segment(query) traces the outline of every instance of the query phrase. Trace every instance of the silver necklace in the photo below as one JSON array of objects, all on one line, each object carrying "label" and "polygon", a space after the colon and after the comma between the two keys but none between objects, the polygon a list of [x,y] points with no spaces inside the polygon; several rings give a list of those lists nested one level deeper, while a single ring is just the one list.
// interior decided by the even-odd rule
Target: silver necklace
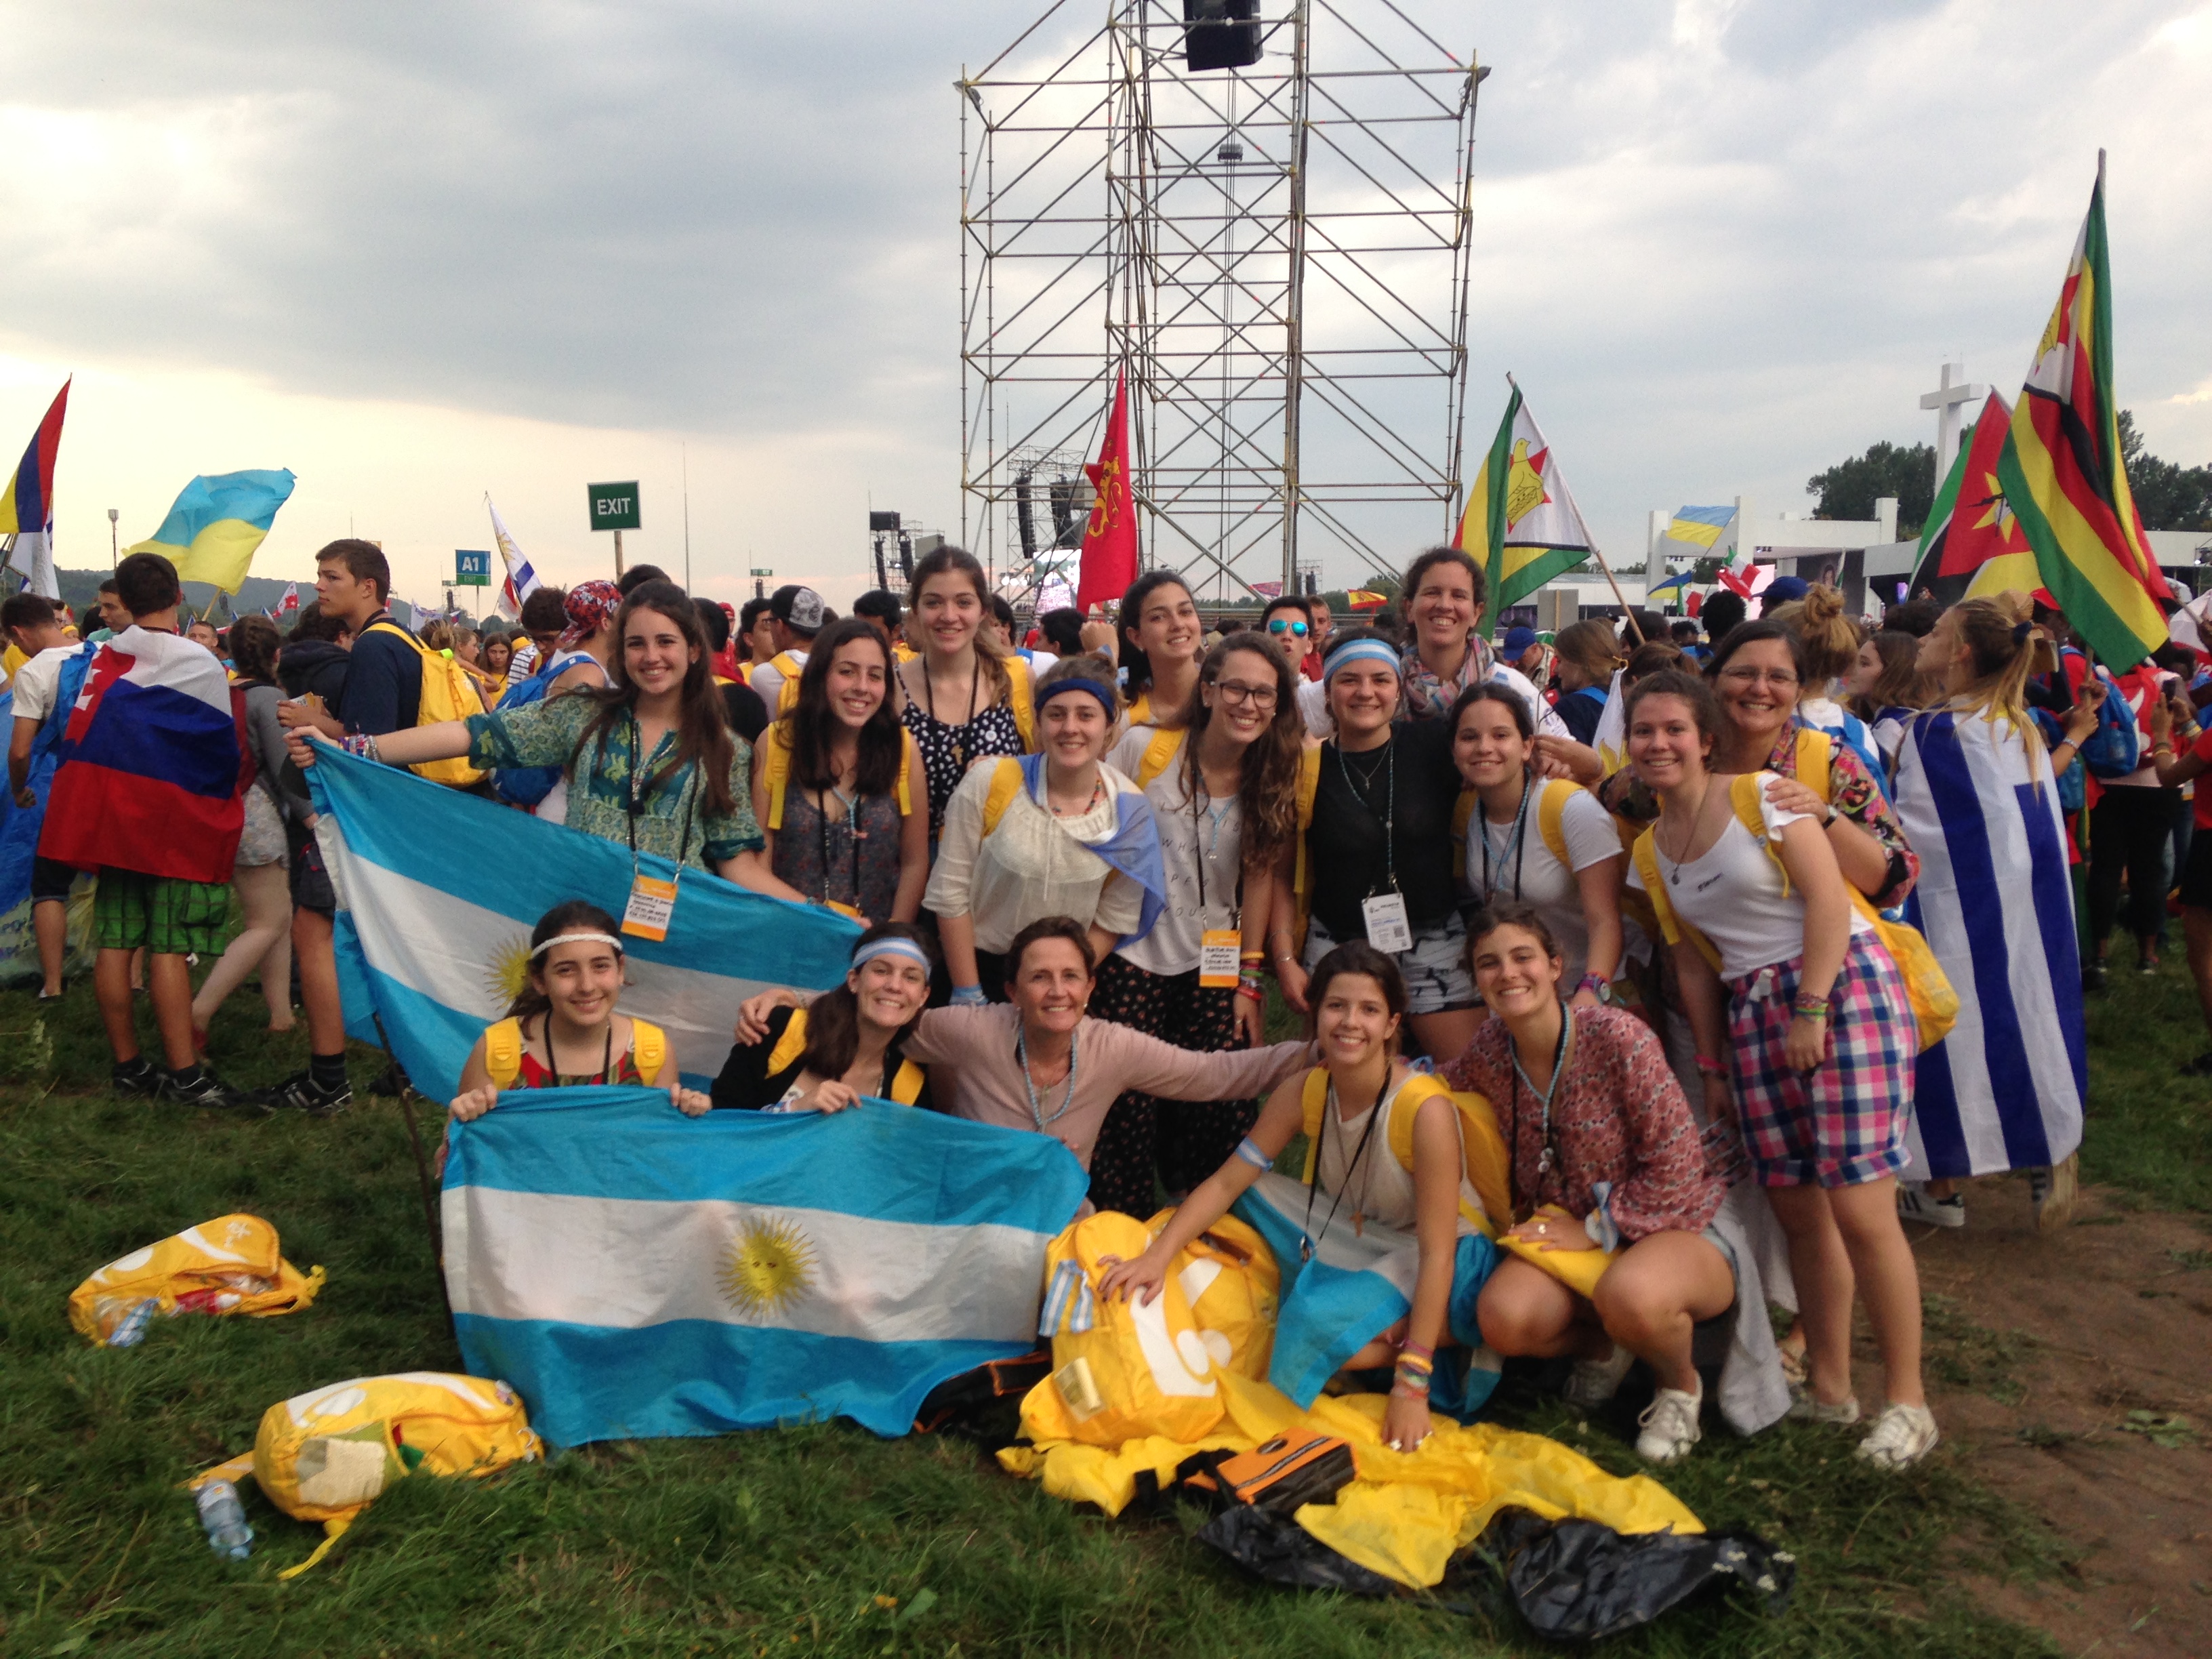
[{"label": "silver necklace", "polygon": [[1029,1109],[1036,1129],[1041,1133],[1071,1109],[1079,1071],[1079,1057],[1076,1034],[1071,1032],[1068,1072],[1063,1099],[1059,1107],[1048,1117],[1043,1114],[1027,1057],[1025,1037],[1018,1039],[1018,1055],[1021,1066]]}]

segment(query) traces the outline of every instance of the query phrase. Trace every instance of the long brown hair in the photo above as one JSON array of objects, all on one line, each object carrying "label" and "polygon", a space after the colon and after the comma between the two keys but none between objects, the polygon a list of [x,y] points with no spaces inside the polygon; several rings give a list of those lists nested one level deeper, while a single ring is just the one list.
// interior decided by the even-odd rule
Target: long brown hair
[{"label": "long brown hair", "polygon": [[647,581],[626,596],[617,615],[609,685],[577,691],[597,701],[599,709],[581,731],[567,767],[572,777],[586,745],[597,740],[602,754],[614,726],[634,716],[640,693],[627,676],[625,641],[629,622],[641,610],[665,617],[682,635],[693,655],[681,687],[677,749],[665,767],[637,786],[639,796],[649,795],[690,763],[699,767],[702,807],[708,814],[726,815],[736,810],[728,777],[736,754],[723,703],[714,683],[702,626],[687,595],[672,582]]},{"label": "long brown hair", "polygon": [[994,614],[989,581],[981,562],[963,549],[946,544],[933,550],[917,562],[909,586],[907,603],[908,611],[918,619],[921,592],[932,578],[951,572],[963,576],[970,582],[980,601],[980,617],[974,636],[974,647],[981,662],[982,672],[992,682],[994,702],[1011,702],[1012,681],[1005,651],[989,628]]},{"label": "long brown hair", "polygon": [[[805,1042],[799,1064],[823,1079],[840,1079],[851,1067],[859,1048],[858,1000],[853,991],[842,981],[808,1004]],[[897,937],[920,945],[933,966],[939,959],[934,940],[913,924],[887,921],[872,926],[854,941],[854,951],[885,937]],[[891,1045],[895,1049],[914,1031],[923,1010],[894,1036]]]},{"label": "long brown hair", "polygon": [[829,626],[813,642],[800,677],[795,708],[779,721],[792,751],[792,780],[803,787],[820,789],[834,786],[837,781],[832,744],[843,723],[831,705],[827,683],[836,652],[855,641],[866,641],[883,654],[884,664],[884,701],[858,731],[855,787],[861,794],[884,795],[895,787],[906,740],[904,729],[892,707],[890,679],[896,662],[874,625],[863,617],[850,617]]},{"label": "long brown hair", "polygon": [[1297,681],[1283,656],[1263,634],[1242,629],[1224,637],[1205,656],[1189,703],[1176,721],[1164,719],[1162,724],[1180,723],[1188,731],[1182,755],[1187,793],[1194,799],[1200,786],[1199,749],[1213,713],[1202,696],[1205,688],[1217,686],[1225,658],[1233,652],[1248,652],[1267,661],[1275,675],[1276,702],[1269,727],[1245,749],[1240,763],[1239,798],[1243,824],[1243,861],[1248,866],[1269,866],[1294,844],[1297,835],[1297,784],[1304,738],[1304,722],[1296,701]]},{"label": "long brown hair", "polygon": [[1917,668],[1920,638],[1899,629],[1879,631],[1871,641],[1884,666],[1874,686],[1865,695],[1851,699],[1852,712],[1870,721],[1891,708],[1922,709],[1938,699],[1940,692]]}]

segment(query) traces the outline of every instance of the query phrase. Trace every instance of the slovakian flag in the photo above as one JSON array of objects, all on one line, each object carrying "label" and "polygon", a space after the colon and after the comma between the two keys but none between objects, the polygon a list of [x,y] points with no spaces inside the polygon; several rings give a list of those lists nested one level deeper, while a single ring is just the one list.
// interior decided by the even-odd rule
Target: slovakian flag
[{"label": "slovakian flag", "polygon": [[1076,606],[1087,612],[1091,605],[1117,602],[1139,574],[1139,541],[1129,467],[1129,434],[1127,399],[1126,367],[1117,374],[1116,388],[1097,462],[1084,468],[1094,489],[1094,500],[1082,542]]},{"label": "slovakian flag", "polygon": [[1593,540],[1559,470],[1556,458],[1510,375],[1510,395],[1504,416],[1472,488],[1453,545],[1469,553],[1488,579],[1481,629],[1486,635],[1503,612],[1554,577],[1586,562],[1593,549]]},{"label": "slovakian flag", "polygon": [[2068,620],[2100,657],[2118,669],[2138,664],[2169,636],[2160,602],[2172,595],[2148,547],[2123,466],[2113,386],[2110,277],[2103,196],[2104,158],[2101,151],[2090,204],[2061,289],[2012,416],[1996,471],[2002,495],[2036,562],[2042,580]]},{"label": "slovakian flag", "polygon": [[0,492],[0,533],[15,538],[7,562],[28,578],[30,592],[53,600],[61,597],[51,547],[54,475],[70,383],[66,380],[40,422],[20,462]]},{"label": "slovakian flag", "polygon": [[86,871],[109,866],[209,884],[230,881],[243,823],[240,742],[228,676],[214,653],[174,633],[149,631],[135,625],[115,635],[95,656],[65,728],[39,850],[42,855]]}]

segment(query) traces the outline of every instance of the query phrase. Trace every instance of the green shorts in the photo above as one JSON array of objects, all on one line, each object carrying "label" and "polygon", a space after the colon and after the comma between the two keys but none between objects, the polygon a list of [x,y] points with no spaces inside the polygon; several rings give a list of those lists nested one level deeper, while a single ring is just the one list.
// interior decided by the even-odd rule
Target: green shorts
[{"label": "green shorts", "polygon": [[100,871],[94,901],[93,944],[99,949],[147,949],[157,954],[216,953],[222,949],[230,915],[231,891],[228,884],[206,884],[106,866]]}]

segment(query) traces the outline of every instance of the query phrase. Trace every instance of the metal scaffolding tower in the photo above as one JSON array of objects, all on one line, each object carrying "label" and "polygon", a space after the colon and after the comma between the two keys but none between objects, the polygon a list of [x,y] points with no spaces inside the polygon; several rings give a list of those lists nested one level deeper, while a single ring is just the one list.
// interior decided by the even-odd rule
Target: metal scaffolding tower
[{"label": "metal scaffolding tower", "polygon": [[1206,598],[1240,598],[1261,580],[1295,589],[1316,564],[1352,580],[1401,568],[1412,547],[1450,533],[1458,509],[1466,374],[1472,153],[1480,68],[1452,53],[1394,0],[1267,0],[1280,13],[1256,19],[1259,58],[1247,68],[1193,72],[1185,61],[1187,21],[1237,13],[1220,0],[1107,0],[1103,24],[1091,1],[1058,0],[1010,46],[962,81],[963,540],[1011,576],[1041,537],[1022,537],[1018,514],[1037,483],[1039,457],[1094,456],[1118,368],[1129,373],[1136,494],[1146,564],[1181,568]]}]

